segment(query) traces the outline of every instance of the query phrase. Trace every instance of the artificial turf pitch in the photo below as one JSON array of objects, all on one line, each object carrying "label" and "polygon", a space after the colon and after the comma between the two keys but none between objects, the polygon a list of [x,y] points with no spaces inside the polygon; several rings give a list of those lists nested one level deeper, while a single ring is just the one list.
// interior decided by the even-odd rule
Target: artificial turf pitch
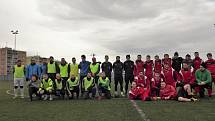
[{"label": "artificial turf pitch", "polygon": [[[104,100],[99,101],[95,100],[65,100],[43,101],[36,101],[30,102],[29,99],[17,99],[13,100],[11,95],[6,94],[6,91],[11,88],[11,84],[6,81],[0,81],[0,121],[142,121],[144,120],[133,105],[133,103],[127,99],[123,98],[118,99]],[[147,102],[135,101],[138,106],[143,112],[145,115],[145,119],[152,121],[215,121],[215,97],[202,99],[198,102],[192,103],[182,103],[174,101],[167,101]]]}]

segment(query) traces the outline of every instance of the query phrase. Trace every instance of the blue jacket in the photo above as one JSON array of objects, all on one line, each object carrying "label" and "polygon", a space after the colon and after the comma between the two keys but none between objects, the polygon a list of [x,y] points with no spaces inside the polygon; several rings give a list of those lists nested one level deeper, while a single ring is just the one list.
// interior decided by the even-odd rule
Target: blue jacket
[{"label": "blue jacket", "polygon": [[41,75],[41,70],[39,66],[40,65],[34,64],[35,65],[29,64],[26,69],[26,78],[30,80],[33,74],[37,75],[39,78]]},{"label": "blue jacket", "polygon": [[41,64],[40,66],[41,72],[41,76],[45,74],[47,74],[47,64]]},{"label": "blue jacket", "polygon": [[80,71],[80,76],[86,76],[89,71],[90,62],[88,61],[81,61],[79,65]]}]

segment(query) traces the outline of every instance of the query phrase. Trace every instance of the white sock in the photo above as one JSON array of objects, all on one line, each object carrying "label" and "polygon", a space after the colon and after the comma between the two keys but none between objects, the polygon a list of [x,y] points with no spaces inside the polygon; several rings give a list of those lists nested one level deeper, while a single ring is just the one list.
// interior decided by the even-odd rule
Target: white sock
[{"label": "white sock", "polygon": [[17,97],[18,96],[17,92],[18,93],[16,88],[15,90],[14,88],[14,96]]},{"label": "white sock", "polygon": [[24,97],[24,89],[22,88],[20,88],[21,97]]}]

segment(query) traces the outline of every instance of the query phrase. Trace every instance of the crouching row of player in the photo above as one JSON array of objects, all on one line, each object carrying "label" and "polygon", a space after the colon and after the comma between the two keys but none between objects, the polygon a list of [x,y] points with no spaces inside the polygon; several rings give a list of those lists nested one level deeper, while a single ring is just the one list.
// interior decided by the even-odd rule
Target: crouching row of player
[{"label": "crouching row of player", "polygon": [[[53,96],[55,96],[64,99],[66,95],[68,98],[69,99],[73,99],[75,96],[78,100],[80,91],[79,86],[79,78],[72,75],[70,77],[66,82],[61,78],[60,74],[56,74],[56,78],[55,81],[53,81],[49,78],[47,74],[45,74],[44,73],[43,78],[40,82],[35,74],[34,76],[33,74],[32,78],[29,83],[29,95],[31,102],[33,99],[34,95],[40,99],[47,100],[49,97],[49,100],[53,100]],[[83,80],[82,86],[83,88],[81,91],[83,94],[84,99],[96,98],[95,97],[97,90],[99,95],[98,98],[99,99],[105,98],[110,99],[111,97],[110,90],[111,90],[110,86],[110,82],[108,78],[106,77],[105,73],[101,73],[97,83],[91,75],[91,73],[88,73],[87,78],[86,76]]]},{"label": "crouching row of player", "polygon": [[204,90],[207,89],[208,91],[208,96],[211,97],[212,95],[212,80],[210,72],[205,68],[205,64],[203,63],[200,68],[194,73],[192,73],[187,64],[184,64],[183,67],[182,71],[175,76],[177,76],[177,80],[172,83],[167,83],[169,82],[165,80],[165,77],[158,73],[155,73],[153,78],[151,79],[147,79],[142,72],[137,76],[135,80],[132,84],[131,89],[129,93],[129,98],[132,100],[139,99],[144,101],[151,100],[169,100],[176,99],[176,100],[184,102],[197,101],[196,97],[195,99],[194,97],[194,93],[199,95],[200,97],[204,97]]},{"label": "crouching row of player", "polygon": [[192,94],[190,85],[186,85],[183,87],[178,87],[177,90],[171,85],[166,84],[164,81],[162,81],[160,87],[159,96],[152,96],[149,88],[145,88],[137,83],[135,80],[133,83],[132,81],[132,86],[130,91],[129,92],[129,99],[134,100],[150,101],[163,100],[177,100],[182,102],[186,102],[197,101],[197,99],[193,97],[193,94]]}]

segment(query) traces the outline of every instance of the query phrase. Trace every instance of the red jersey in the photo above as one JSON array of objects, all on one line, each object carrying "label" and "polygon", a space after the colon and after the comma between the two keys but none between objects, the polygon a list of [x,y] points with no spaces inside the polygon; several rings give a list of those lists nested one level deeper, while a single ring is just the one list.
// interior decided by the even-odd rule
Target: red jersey
[{"label": "red jersey", "polygon": [[141,72],[145,73],[144,72],[144,62],[141,60],[136,60],[136,63],[134,67],[134,76],[140,75],[138,74]]},{"label": "red jersey", "polygon": [[169,59],[162,59],[163,70],[164,72],[168,71],[172,71],[172,62],[171,58],[167,58]]},{"label": "red jersey", "polygon": [[153,77],[151,83],[152,81],[152,88],[158,88],[159,87],[161,82],[164,81],[164,75],[160,73],[154,73]]},{"label": "red jersey", "polygon": [[191,69],[185,70],[186,69],[181,69],[180,73],[177,79],[179,80],[177,81],[181,81],[185,84],[193,84],[195,81],[195,76],[192,72]]},{"label": "red jersey", "polygon": [[215,79],[215,60],[214,59],[210,59],[205,62],[206,66],[206,67],[211,73],[213,79]]},{"label": "red jersey", "polygon": [[161,88],[160,91],[160,95],[161,99],[165,99],[165,97],[171,97],[169,98],[174,99],[177,95],[175,87],[172,86],[167,84],[165,87],[166,88]]},{"label": "red jersey", "polygon": [[141,101],[145,101],[147,97],[149,97],[150,90],[149,89],[145,89],[142,87],[138,86],[134,88],[130,88],[132,89],[129,91],[129,99],[133,100],[138,99],[143,100]]},{"label": "red jersey", "polygon": [[195,74],[195,71],[199,69],[202,62],[203,62],[201,58],[200,57],[196,57],[193,61],[194,72]]},{"label": "red jersey", "polygon": [[136,80],[135,78],[135,82],[136,82],[138,86],[142,86],[143,84],[144,88],[150,88],[150,79],[149,79],[145,76],[140,76],[140,74],[137,78]]},{"label": "red jersey", "polygon": [[162,62],[160,58],[159,60],[155,60],[154,63],[154,72],[161,73],[162,69]]},{"label": "red jersey", "polygon": [[146,61],[145,64],[145,74],[147,78],[151,79],[153,75],[153,60],[148,60],[150,61]]}]

